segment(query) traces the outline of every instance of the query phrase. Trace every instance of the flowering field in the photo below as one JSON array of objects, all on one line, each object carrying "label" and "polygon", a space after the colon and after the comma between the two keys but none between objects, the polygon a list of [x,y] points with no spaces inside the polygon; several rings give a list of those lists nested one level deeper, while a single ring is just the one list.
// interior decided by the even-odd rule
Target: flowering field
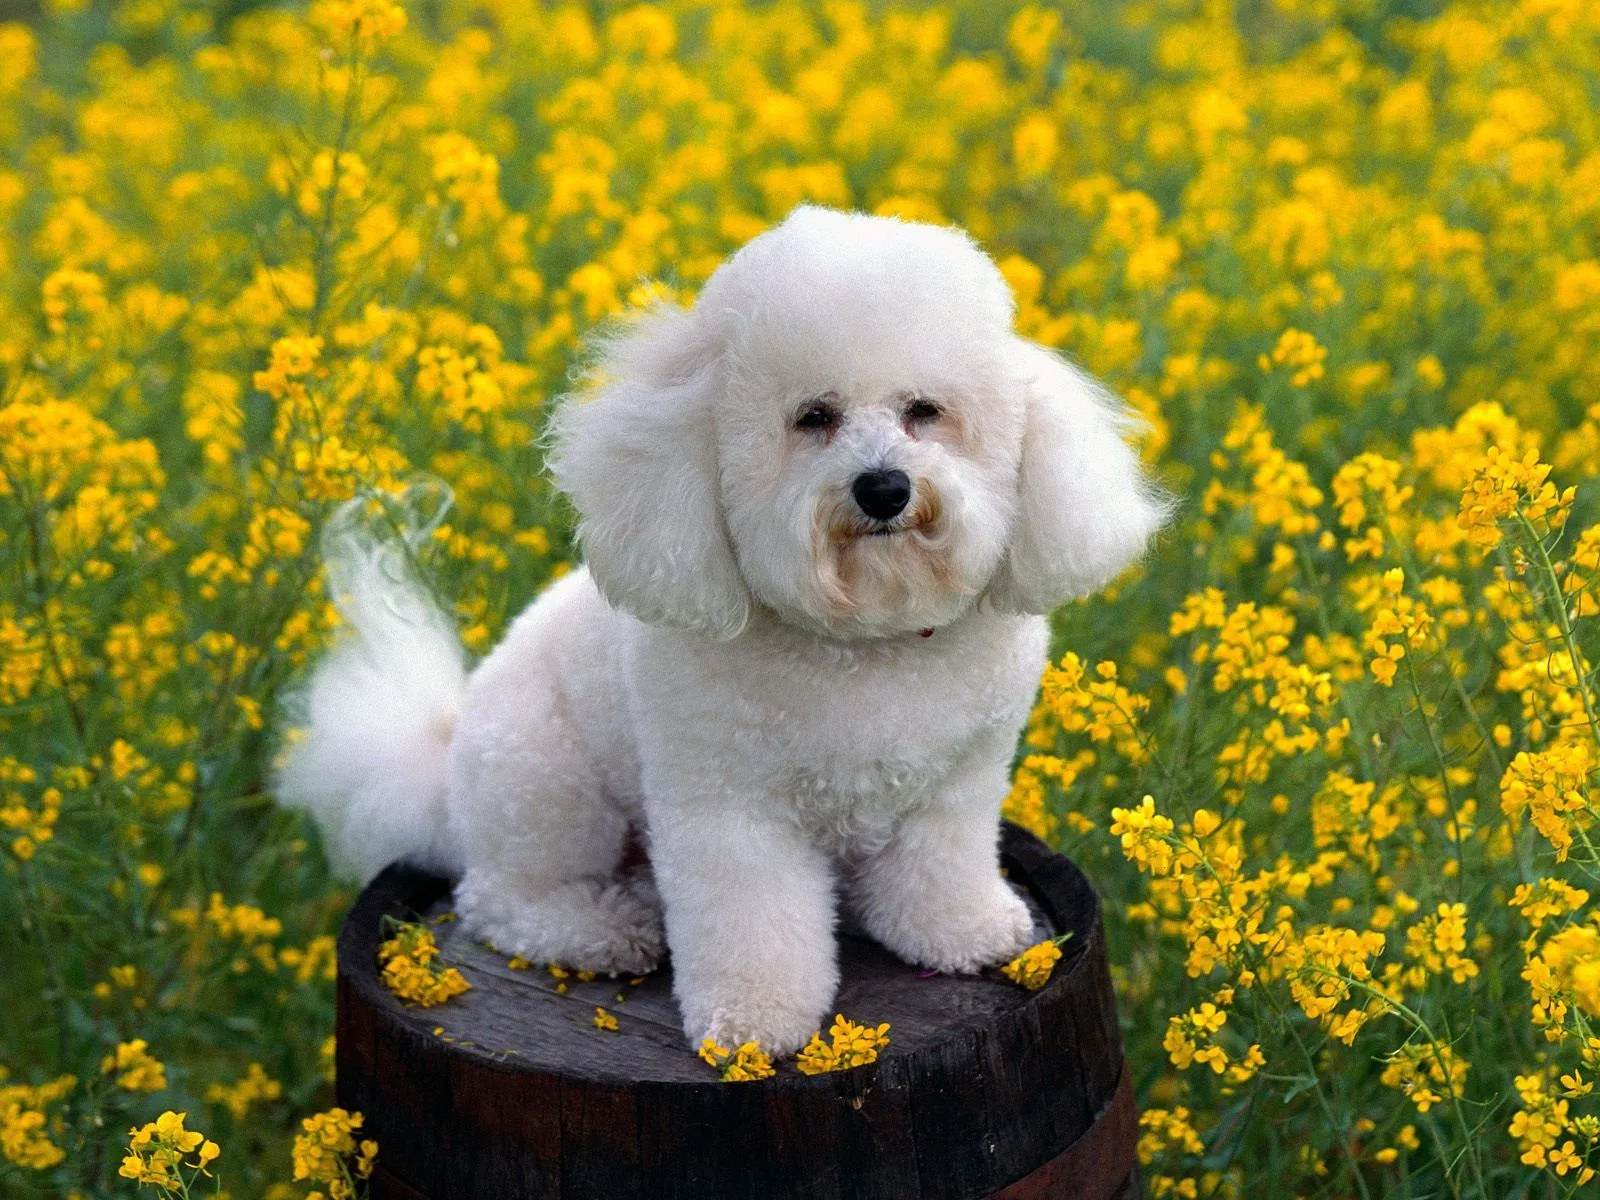
[{"label": "flowering field", "polygon": [[358,491],[403,492],[395,518],[426,528],[446,483],[456,499],[424,548],[428,575],[476,651],[572,556],[568,518],[542,479],[534,439],[589,327],[652,294],[689,299],[722,257],[803,199],[965,225],[1000,259],[1018,297],[1020,328],[1098,372],[1149,418],[1145,451],[1184,507],[1155,553],[1108,596],[1066,608],[1008,810],[1080,860],[1103,889],[1151,1195],[1562,1196],[1586,1191],[1600,1162],[1600,688],[1591,665],[1600,654],[1600,11],[1588,0],[1067,0],[1021,9],[976,0],[914,11],[842,0],[746,8],[719,0],[549,6],[528,0],[320,0],[308,10],[161,0],[50,0],[43,15],[0,27],[0,969],[0,1195],[166,1195],[345,1196],[372,1162],[353,1116],[331,1112],[332,936],[351,894],[329,878],[308,826],[274,808],[267,786],[282,693],[334,627],[314,556],[319,525]]}]

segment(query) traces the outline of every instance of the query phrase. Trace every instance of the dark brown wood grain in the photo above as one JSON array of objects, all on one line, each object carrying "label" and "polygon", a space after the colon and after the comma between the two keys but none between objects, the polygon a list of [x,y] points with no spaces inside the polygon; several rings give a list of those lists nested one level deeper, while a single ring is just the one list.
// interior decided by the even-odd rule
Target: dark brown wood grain
[{"label": "dark brown wood grain", "polygon": [[994,1194],[992,1200],[1048,1200],[1069,1195],[1084,1200],[1122,1200],[1140,1195],[1140,1176],[1134,1163],[1137,1145],[1137,1119],[1130,1077],[1125,1068],[1120,1082],[1110,1102],[1081,1136],[1057,1156],[1015,1183]]},{"label": "dark brown wood grain", "polygon": [[[1039,938],[1072,932],[1055,975],[1039,992],[1029,992],[998,976],[926,978],[847,926],[841,937],[842,983],[836,1009],[856,1021],[891,1024],[891,1044],[877,1063],[845,1072],[805,1078],[787,1061],[772,1080],[724,1084],[685,1042],[666,967],[643,980],[569,981],[565,994],[545,969],[512,970],[504,956],[473,942],[449,916],[449,882],[406,868],[389,868],[360,895],[339,939],[338,1102],[366,1114],[365,1132],[381,1145],[373,1200],[657,1200],[917,1198],[1039,1200],[1053,1196],[1103,1200],[1137,1195],[1136,1116],[1123,1060],[1095,893],[1077,867],[1019,829],[1006,827],[1002,848],[1009,877],[1033,906]],[[383,987],[375,961],[385,916],[431,921],[443,953],[473,984],[472,990],[436,1009],[407,1008]],[[596,1005],[617,1016],[618,1032],[594,1028]]]}]

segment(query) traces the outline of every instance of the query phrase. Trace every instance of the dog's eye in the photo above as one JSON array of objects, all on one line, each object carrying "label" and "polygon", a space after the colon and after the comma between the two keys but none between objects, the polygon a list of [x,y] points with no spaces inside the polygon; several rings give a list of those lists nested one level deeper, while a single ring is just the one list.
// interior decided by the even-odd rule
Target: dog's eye
[{"label": "dog's eye", "polygon": [[921,398],[914,398],[906,407],[904,414],[906,421],[920,422],[936,420],[942,415],[942,411],[934,402]]},{"label": "dog's eye", "polygon": [[801,430],[827,432],[835,429],[841,418],[838,409],[829,403],[820,400],[809,403],[800,413],[795,420],[794,427]]}]

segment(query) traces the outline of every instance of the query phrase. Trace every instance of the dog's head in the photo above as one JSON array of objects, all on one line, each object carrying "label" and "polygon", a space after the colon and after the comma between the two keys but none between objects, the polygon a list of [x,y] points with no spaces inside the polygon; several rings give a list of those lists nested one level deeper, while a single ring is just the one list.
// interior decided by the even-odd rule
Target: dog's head
[{"label": "dog's head", "polygon": [[1013,333],[1011,292],[991,260],[959,231],[883,218],[803,207],[739,251],[713,275],[690,312],[663,305],[638,316],[603,347],[590,394],[569,399],[555,419],[552,465],[557,483],[574,501],[589,569],[609,601],[643,619],[731,638],[759,604],[790,624],[837,638],[880,636],[945,625],[981,600],[1005,611],[1038,613],[1102,586],[1141,553],[1165,509],[1122,437],[1131,422],[1122,407],[1064,361]]}]

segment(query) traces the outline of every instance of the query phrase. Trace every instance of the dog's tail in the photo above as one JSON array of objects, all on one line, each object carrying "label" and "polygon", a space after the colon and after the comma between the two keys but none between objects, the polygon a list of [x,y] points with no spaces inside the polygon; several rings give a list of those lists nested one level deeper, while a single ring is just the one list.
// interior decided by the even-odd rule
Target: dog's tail
[{"label": "dog's tail", "polygon": [[447,494],[424,530],[409,529],[399,537],[376,538],[364,529],[363,500],[352,501],[333,516],[323,540],[329,591],[349,630],[289,700],[291,728],[276,770],[276,795],[284,805],[309,812],[317,822],[334,869],[366,881],[400,858],[443,874],[459,873],[459,855],[450,840],[446,817],[448,754],[467,673],[465,652],[451,621],[411,570],[412,548],[438,523],[449,503]]}]

